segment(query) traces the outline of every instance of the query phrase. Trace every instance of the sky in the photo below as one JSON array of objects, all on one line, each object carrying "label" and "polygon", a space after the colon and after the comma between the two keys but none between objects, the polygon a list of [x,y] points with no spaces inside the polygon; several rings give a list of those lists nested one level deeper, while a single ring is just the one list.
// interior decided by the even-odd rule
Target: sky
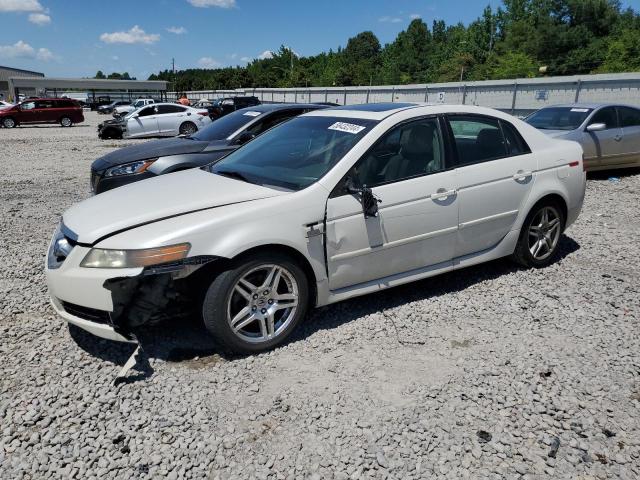
[{"label": "sky", "polygon": [[[97,0],[0,0],[0,65],[39,71],[51,77],[93,77],[98,70],[105,72],[128,72],[139,79],[145,79],[151,74],[171,67],[173,57],[177,69],[243,65],[255,58],[267,56],[284,44],[299,55],[306,56],[345,46],[348,38],[366,30],[372,30],[383,44],[391,42],[415,18],[421,17],[429,26],[434,19],[444,19],[447,24],[461,22],[466,24],[476,19],[487,4],[497,9],[501,0],[290,0]],[[626,0],[623,4],[640,11],[640,0]]]}]

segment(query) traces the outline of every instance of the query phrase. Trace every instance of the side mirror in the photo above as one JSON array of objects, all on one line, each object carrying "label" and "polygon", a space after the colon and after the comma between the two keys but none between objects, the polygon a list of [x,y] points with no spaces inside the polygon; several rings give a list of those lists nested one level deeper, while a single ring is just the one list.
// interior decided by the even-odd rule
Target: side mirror
[{"label": "side mirror", "polygon": [[131,118],[138,118],[139,116],[139,114],[137,113],[133,113],[131,116]]},{"label": "side mirror", "polygon": [[361,187],[355,187],[352,177],[348,177],[346,183],[346,189],[348,193],[359,196],[365,218],[373,217],[377,217],[379,209],[377,204],[383,201],[376,197],[372,190],[365,185]]},{"label": "side mirror", "polygon": [[249,132],[242,132],[237,139],[237,144],[243,144],[255,138],[255,135]]},{"label": "side mirror", "polygon": [[594,132],[606,130],[607,126],[605,123],[592,123],[586,127],[586,131],[590,132]]}]

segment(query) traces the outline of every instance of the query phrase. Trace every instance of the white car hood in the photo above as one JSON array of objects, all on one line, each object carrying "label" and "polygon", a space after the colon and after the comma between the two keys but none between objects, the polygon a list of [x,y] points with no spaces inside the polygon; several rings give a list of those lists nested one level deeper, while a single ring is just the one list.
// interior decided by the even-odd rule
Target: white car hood
[{"label": "white car hood", "polygon": [[100,239],[133,227],[196,211],[286,194],[286,192],[253,184],[214,174],[198,169],[191,169],[185,171],[160,176],[114,189],[90,198],[69,208],[63,215],[63,224],[77,236],[76,241],[83,244],[93,244]]}]

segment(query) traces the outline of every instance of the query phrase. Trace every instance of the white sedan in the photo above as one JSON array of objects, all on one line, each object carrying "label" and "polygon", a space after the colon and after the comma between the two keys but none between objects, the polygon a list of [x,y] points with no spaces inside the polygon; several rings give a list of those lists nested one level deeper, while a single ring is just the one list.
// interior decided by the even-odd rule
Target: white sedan
[{"label": "white sedan", "polygon": [[14,106],[14,104],[4,101],[0,100],[0,109],[2,109],[12,107]]},{"label": "white sedan", "polygon": [[184,135],[191,135],[211,123],[207,109],[197,109],[172,103],[156,103],[139,109],[126,115],[122,119],[122,132],[123,138],[134,138]]},{"label": "white sedan", "polygon": [[67,209],[49,248],[46,274],[52,305],[62,318],[98,336],[119,341],[135,341],[137,331],[162,320],[172,321],[189,312],[201,316],[213,339],[223,349],[235,352],[258,352],[283,344],[310,309],[506,256],[528,267],[544,267],[556,259],[562,233],[578,218],[586,189],[581,147],[577,143],[552,139],[511,115],[480,107],[391,103],[340,107],[310,112],[271,129],[210,166],[162,176],[111,190]]}]

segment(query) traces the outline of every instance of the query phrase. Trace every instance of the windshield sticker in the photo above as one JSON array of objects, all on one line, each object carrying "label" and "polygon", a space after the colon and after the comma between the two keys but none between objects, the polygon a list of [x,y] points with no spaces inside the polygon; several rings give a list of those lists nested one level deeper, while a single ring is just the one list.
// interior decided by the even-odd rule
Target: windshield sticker
[{"label": "windshield sticker", "polygon": [[342,122],[337,122],[328,127],[328,129],[340,131],[349,133],[353,134],[357,134],[366,128],[362,126],[354,124]]},{"label": "windshield sticker", "polygon": [[262,114],[260,113],[262,112],[252,111],[247,111],[249,112],[245,112],[243,115],[247,116],[256,117]]},{"label": "windshield sticker", "polygon": [[571,112],[576,112],[585,113],[589,111],[589,109],[583,108],[573,108],[572,107]]}]

